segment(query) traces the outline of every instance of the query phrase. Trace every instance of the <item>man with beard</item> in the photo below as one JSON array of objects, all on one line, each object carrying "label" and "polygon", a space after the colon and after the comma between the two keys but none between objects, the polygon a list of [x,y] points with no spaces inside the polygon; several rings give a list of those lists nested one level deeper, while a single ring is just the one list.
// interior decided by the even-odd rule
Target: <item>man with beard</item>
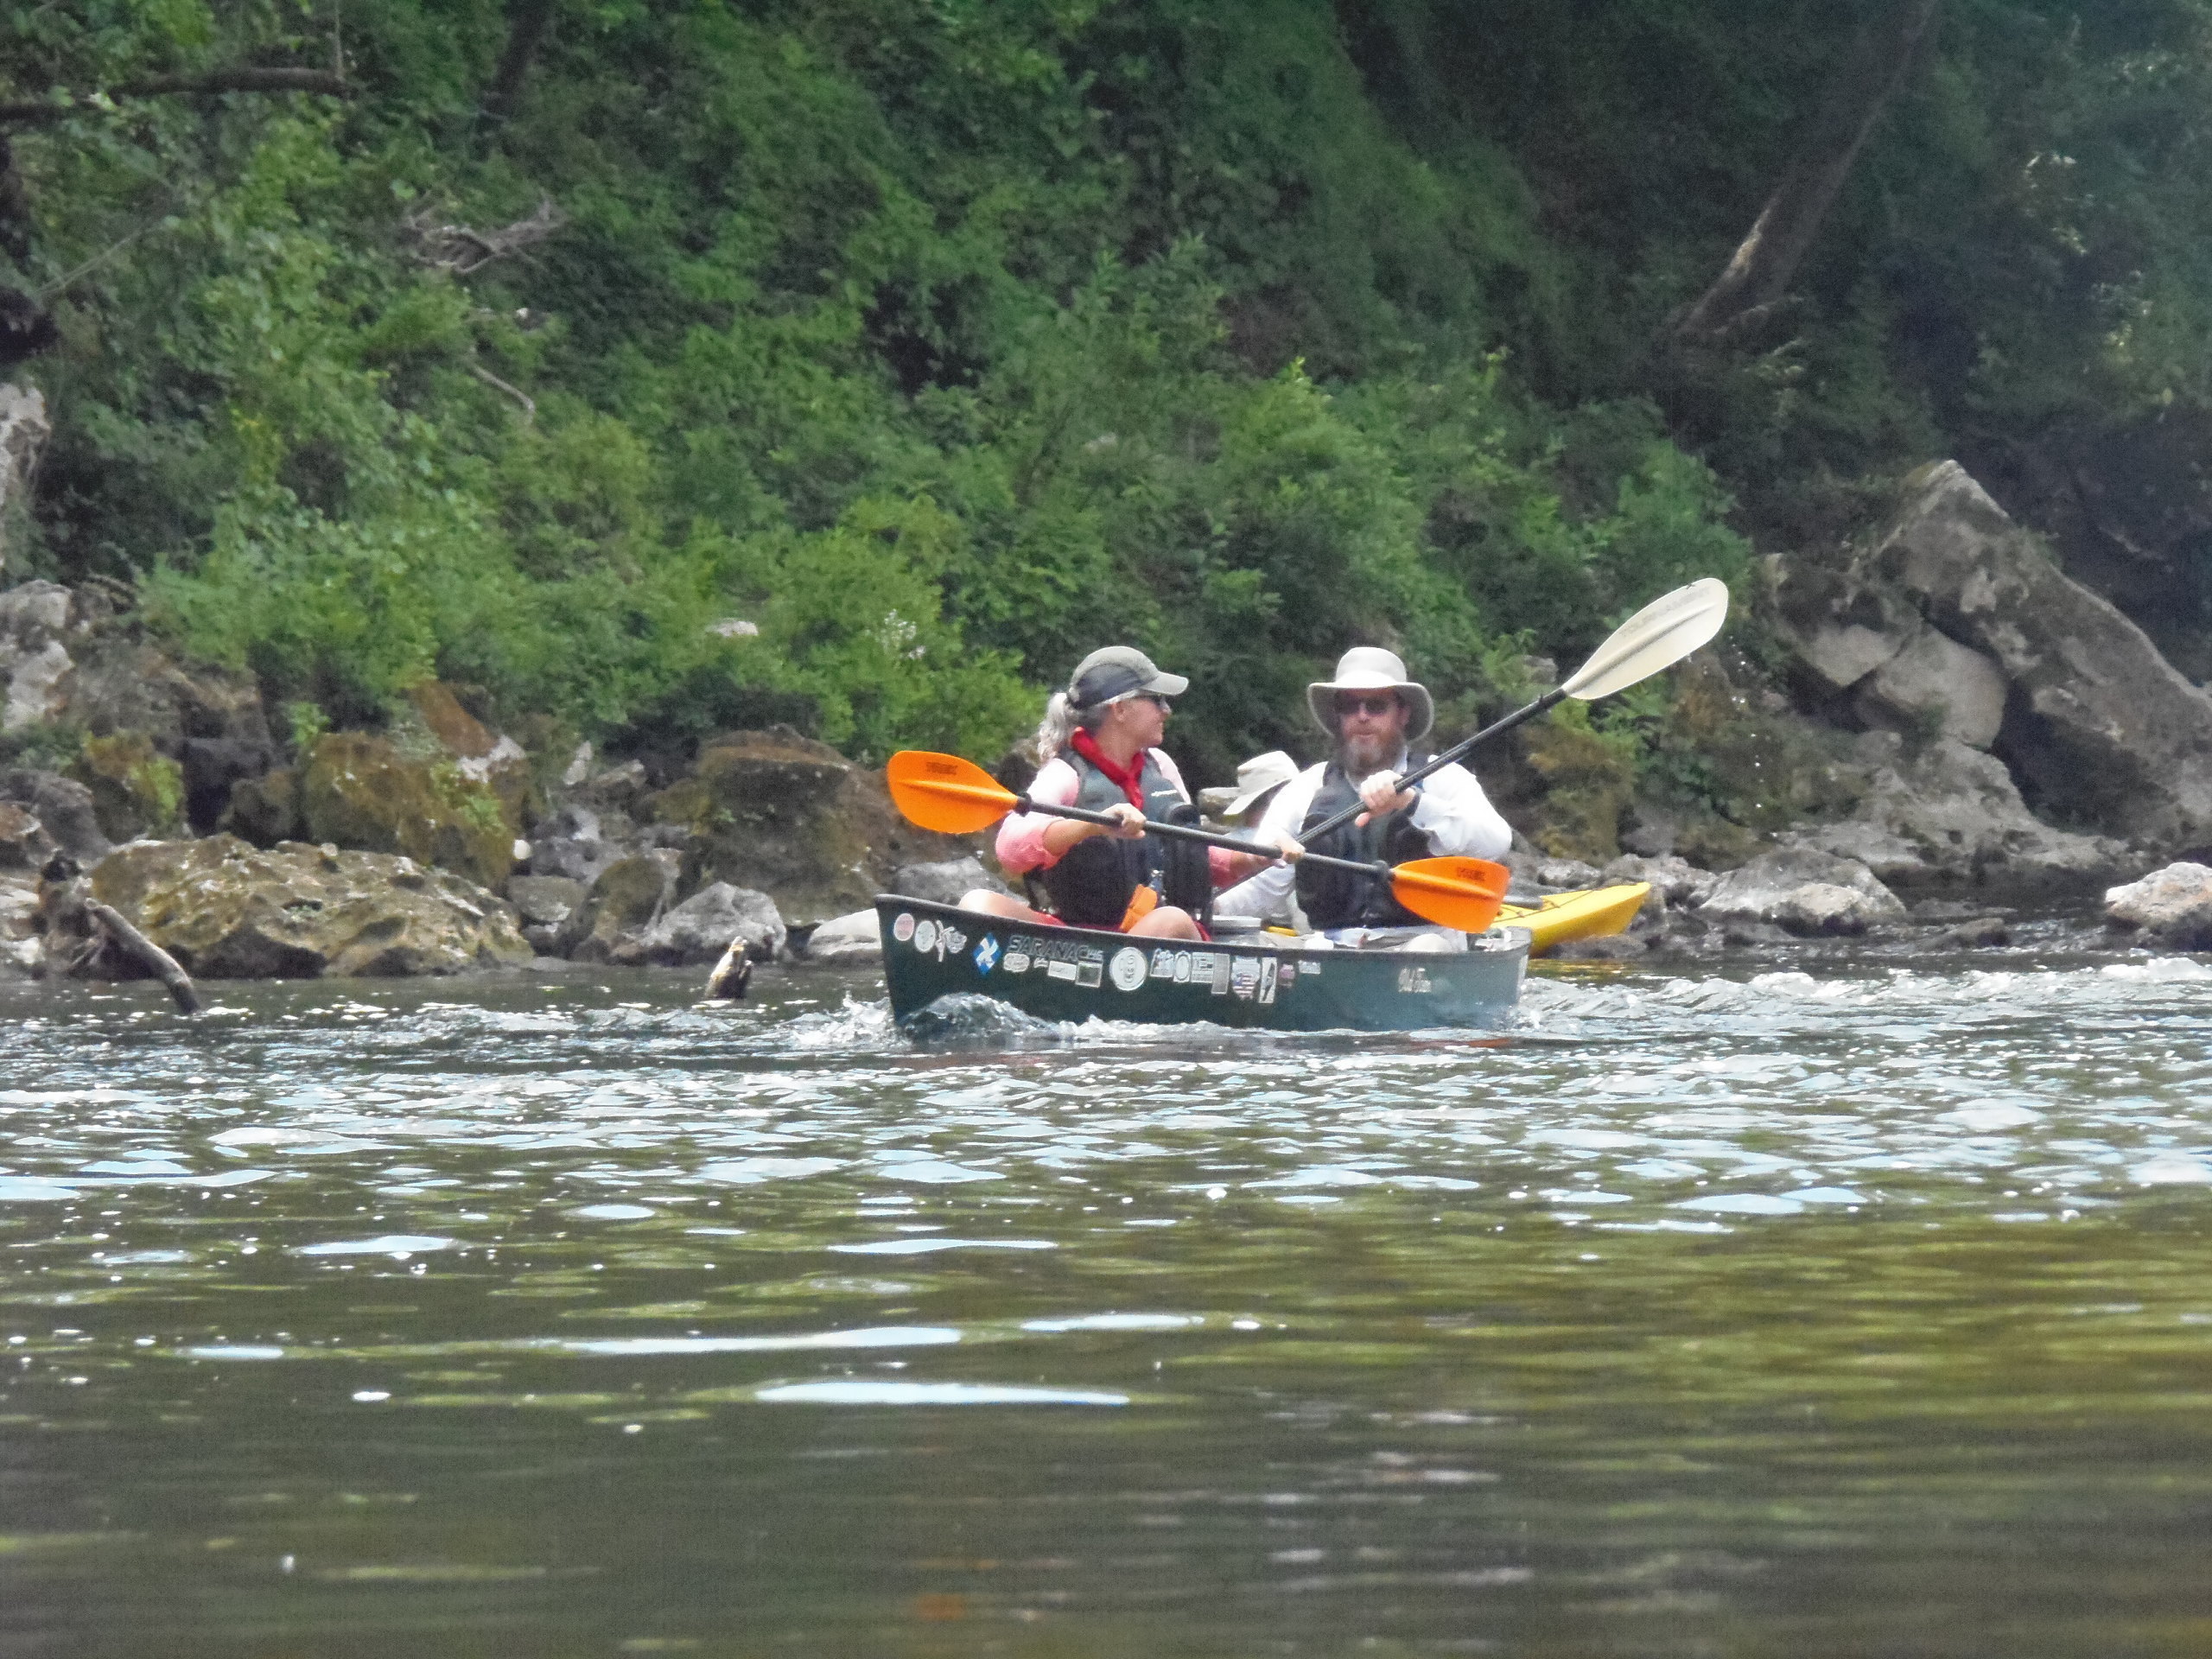
[{"label": "man with beard", "polygon": [[[1316,721],[1336,740],[1333,755],[1283,785],[1262,819],[1255,839],[1301,843],[1285,855],[1294,862],[1269,866],[1219,898],[1221,912],[1268,916],[1290,897],[1292,887],[1312,927],[1335,943],[1434,950],[1465,949],[1464,935],[1426,925],[1396,902],[1387,883],[1298,862],[1306,849],[1367,863],[1456,855],[1496,859],[1509,850],[1512,834],[1471,774],[1457,764],[1444,766],[1407,789],[1397,779],[1426,758],[1414,750],[1433,722],[1433,702],[1426,688],[1410,680],[1396,654],[1377,647],[1357,647],[1343,654],[1332,680],[1308,685],[1308,703]],[[1313,842],[1303,842],[1303,831],[1357,802],[1365,809],[1357,819]]]}]

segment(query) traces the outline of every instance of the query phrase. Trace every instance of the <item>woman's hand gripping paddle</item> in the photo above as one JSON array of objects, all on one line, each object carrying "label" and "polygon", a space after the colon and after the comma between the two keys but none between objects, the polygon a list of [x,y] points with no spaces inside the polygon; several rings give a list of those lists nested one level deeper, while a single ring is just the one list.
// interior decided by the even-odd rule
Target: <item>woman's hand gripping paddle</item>
[{"label": "woman's hand gripping paddle", "polygon": [[[1006,789],[981,767],[956,756],[906,750],[892,756],[885,773],[893,801],[904,816],[921,828],[949,835],[971,834],[989,827],[1014,811],[1033,811],[1109,826],[1120,821],[1110,815],[1028,800]],[[1497,863],[1465,857],[1430,858],[1391,867],[1308,855],[1306,860],[1389,882],[1397,900],[1407,910],[1440,925],[1478,934],[1491,927],[1502,904],[1510,874]],[[1272,861],[1281,856],[1279,848],[1184,826],[1147,821],[1146,832],[1223,848]]]}]

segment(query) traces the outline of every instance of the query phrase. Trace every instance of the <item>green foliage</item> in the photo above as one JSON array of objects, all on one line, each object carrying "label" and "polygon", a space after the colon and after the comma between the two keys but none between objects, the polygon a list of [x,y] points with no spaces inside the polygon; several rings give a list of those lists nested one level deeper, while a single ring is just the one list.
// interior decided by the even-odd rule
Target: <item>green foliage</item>
[{"label": "green foliage", "polygon": [[[345,17],[355,96],[93,100],[11,139],[29,215],[0,225],[0,279],[52,295],[66,344],[36,367],[57,416],[35,505],[35,558],[54,575],[137,577],[145,619],[197,655],[253,670],[311,746],[318,720],[371,725],[426,677],[486,686],[503,719],[639,746],[687,744],[724,727],[784,719],[868,759],[909,743],[995,754],[1093,645],[1128,639],[1194,680],[1170,741],[1202,779],[1267,746],[1310,749],[1300,688],[1355,642],[1401,647],[1459,722],[1519,696],[1523,652],[1570,664],[1656,591],[1710,573],[1744,588],[1754,529],[1787,546],[1863,501],[1865,478],[1939,452],[2212,397],[2212,194],[2196,165],[2212,106],[2208,0],[2151,0],[2084,20],[2046,0],[1960,0],[1933,60],[1879,128],[1775,331],[1722,365],[1660,365],[1648,343],[1746,230],[1852,26],[1848,10],[1659,0],[1467,12],[1438,0],[1023,4],[996,0],[767,0],[749,7],[560,6],[509,121],[487,123],[480,105],[507,37],[504,7],[400,1]],[[0,48],[9,85],[85,88],[238,62],[326,61],[318,15],[263,0],[69,0],[31,9]],[[437,227],[518,221],[550,199],[563,227],[514,255],[463,270]],[[1622,715],[1643,766],[1692,797],[1720,790],[1649,710]]]}]

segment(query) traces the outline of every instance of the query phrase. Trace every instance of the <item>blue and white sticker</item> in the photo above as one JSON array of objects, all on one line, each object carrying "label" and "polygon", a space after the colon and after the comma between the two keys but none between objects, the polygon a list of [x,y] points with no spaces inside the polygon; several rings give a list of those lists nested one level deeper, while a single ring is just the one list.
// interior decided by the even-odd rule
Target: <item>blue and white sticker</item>
[{"label": "blue and white sticker", "polygon": [[980,972],[988,976],[996,964],[1000,955],[1000,947],[995,935],[986,933],[972,954],[972,959]]}]

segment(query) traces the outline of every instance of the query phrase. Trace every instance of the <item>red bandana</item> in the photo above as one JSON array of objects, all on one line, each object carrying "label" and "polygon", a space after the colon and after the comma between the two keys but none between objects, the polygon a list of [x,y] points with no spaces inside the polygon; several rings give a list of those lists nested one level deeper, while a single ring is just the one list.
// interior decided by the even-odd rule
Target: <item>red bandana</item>
[{"label": "red bandana", "polygon": [[1119,766],[1107,756],[1087,731],[1078,730],[1073,734],[1071,747],[1122,788],[1130,802],[1141,811],[1145,806],[1145,797],[1141,780],[1144,760],[1143,752],[1140,751],[1128,769]]}]

